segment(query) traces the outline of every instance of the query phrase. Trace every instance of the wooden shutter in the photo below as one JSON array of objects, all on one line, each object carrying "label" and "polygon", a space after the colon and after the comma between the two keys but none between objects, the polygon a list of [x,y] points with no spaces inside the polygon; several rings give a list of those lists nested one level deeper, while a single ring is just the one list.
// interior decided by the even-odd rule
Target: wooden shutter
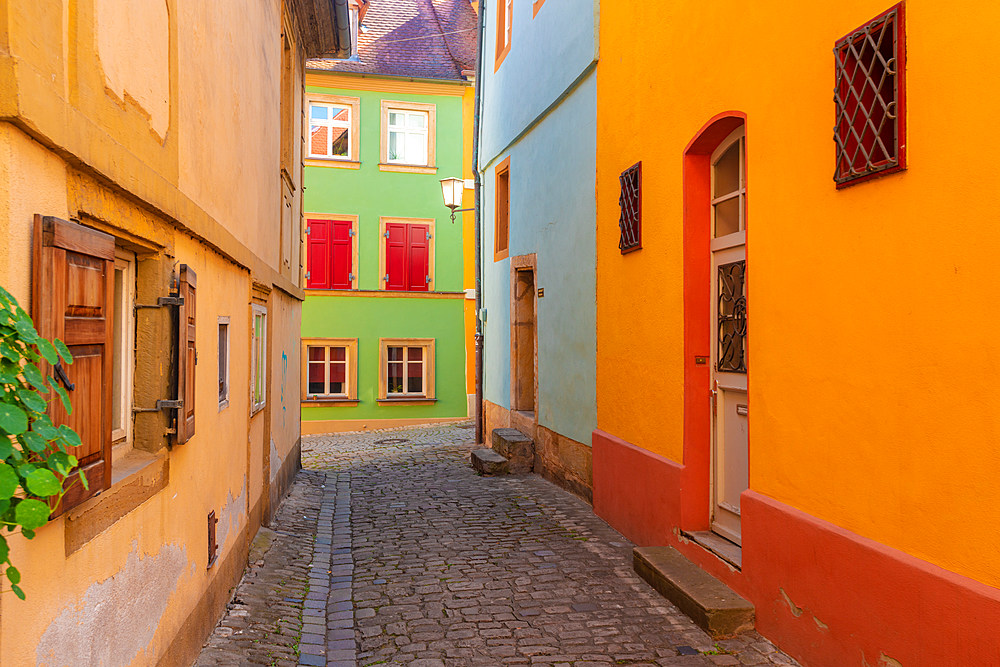
[{"label": "wooden shutter", "polygon": [[186,443],[195,434],[195,373],[197,358],[195,335],[196,331],[196,274],[189,266],[182,264],[179,271],[179,280],[178,295],[183,298],[183,303],[179,308],[177,339],[179,348],[178,357],[178,397],[182,402],[182,407],[178,410],[176,428],[176,444]]},{"label": "wooden shutter", "polygon": [[408,225],[407,270],[407,289],[411,291],[428,291],[429,265],[429,225]]},{"label": "wooden shutter", "polygon": [[331,256],[330,237],[330,221],[312,219],[307,221],[309,231],[307,245],[307,288],[320,289],[329,289],[331,285],[331,273],[330,260]]},{"label": "wooden shutter", "polygon": [[[74,429],[82,440],[82,445],[73,452],[89,483],[86,490],[75,476],[68,481],[67,491],[55,514],[61,513],[111,486],[111,465],[113,334],[113,315],[115,242],[112,236],[64,220],[36,215],[33,242],[32,314],[38,332],[47,339],[60,338],[72,352],[74,362],[63,366],[72,407],[72,414],[67,414],[53,391],[47,412],[55,424],[65,424]],[[44,361],[42,371],[49,376],[58,376]]]},{"label": "wooden shutter", "polygon": [[337,289],[351,289],[352,285],[351,274],[353,270],[352,264],[353,246],[351,234],[352,228],[352,221],[332,221],[332,249],[331,266],[332,266],[330,287]]},{"label": "wooden shutter", "polygon": [[393,290],[407,290],[406,276],[407,258],[407,225],[396,223],[386,223],[386,255],[385,266],[388,279],[386,283],[386,289]]}]

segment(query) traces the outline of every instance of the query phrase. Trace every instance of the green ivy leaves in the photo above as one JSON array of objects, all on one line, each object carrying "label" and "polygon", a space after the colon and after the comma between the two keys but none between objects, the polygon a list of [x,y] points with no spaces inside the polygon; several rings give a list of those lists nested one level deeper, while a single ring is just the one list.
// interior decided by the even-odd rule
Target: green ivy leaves
[{"label": "green ivy leaves", "polygon": [[[49,520],[52,510],[61,500],[70,479],[87,487],[86,477],[77,468],[79,461],[68,450],[82,444],[79,435],[65,424],[54,424],[48,414],[49,400],[44,396],[58,397],[67,415],[72,408],[68,392],[51,377],[42,372],[42,368],[60,363],[71,364],[74,359],[68,347],[60,340],[49,341],[38,334],[31,319],[8,291],[0,286],[0,528],[30,540]],[[15,595],[25,600],[25,593],[20,587],[22,573],[11,563],[8,538],[0,534],[0,576],[6,576]]]}]

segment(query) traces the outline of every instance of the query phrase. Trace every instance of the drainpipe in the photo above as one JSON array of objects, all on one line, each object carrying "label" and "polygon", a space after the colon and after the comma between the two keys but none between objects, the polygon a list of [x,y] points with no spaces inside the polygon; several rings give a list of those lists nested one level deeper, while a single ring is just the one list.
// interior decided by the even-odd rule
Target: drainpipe
[{"label": "drainpipe", "polygon": [[485,337],[481,318],[482,306],[482,289],[481,230],[482,220],[481,191],[482,181],[479,169],[479,158],[482,90],[483,82],[482,78],[483,44],[487,0],[480,0],[479,4],[477,37],[478,39],[474,106],[473,171],[475,188],[474,193],[475,264],[475,321],[476,325],[475,342],[475,427],[477,444],[484,444],[483,404],[483,350]]}]

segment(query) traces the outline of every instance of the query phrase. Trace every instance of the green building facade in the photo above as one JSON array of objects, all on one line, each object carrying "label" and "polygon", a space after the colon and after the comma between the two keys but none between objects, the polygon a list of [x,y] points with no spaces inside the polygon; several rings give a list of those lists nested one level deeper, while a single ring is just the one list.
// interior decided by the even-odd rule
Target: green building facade
[{"label": "green building facade", "polygon": [[322,433],[461,419],[468,417],[468,358],[466,266],[467,246],[461,217],[454,223],[443,202],[440,179],[465,175],[464,151],[471,129],[466,122],[472,84],[452,61],[453,77],[403,77],[396,74],[350,71],[365,68],[365,41],[362,35],[360,64],[309,61],[305,83],[309,129],[303,199],[307,223],[305,243],[306,297],[302,314],[302,433]]}]

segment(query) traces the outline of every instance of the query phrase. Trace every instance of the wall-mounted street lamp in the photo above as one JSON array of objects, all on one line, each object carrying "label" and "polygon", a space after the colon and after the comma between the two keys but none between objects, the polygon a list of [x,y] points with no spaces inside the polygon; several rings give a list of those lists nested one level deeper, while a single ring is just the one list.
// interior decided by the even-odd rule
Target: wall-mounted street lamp
[{"label": "wall-mounted street lamp", "polygon": [[463,179],[455,178],[440,179],[444,203],[451,211],[451,222],[455,223],[455,214],[459,212],[464,212],[473,211],[475,208],[460,208],[464,193],[465,183]]}]

